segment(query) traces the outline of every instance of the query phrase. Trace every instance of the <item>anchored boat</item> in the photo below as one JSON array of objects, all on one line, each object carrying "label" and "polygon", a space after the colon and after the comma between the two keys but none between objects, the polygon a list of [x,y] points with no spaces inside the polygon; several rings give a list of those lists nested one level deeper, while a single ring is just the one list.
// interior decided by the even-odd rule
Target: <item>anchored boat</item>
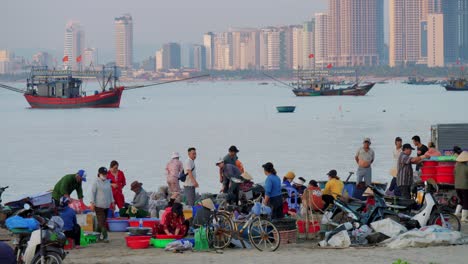
[{"label": "anchored boat", "polygon": [[[117,67],[105,68],[104,66],[101,71],[94,71],[90,70],[84,71],[58,70],[51,70],[44,66],[39,67],[32,67],[31,71],[27,80],[27,90],[20,89],[6,85],[0,83],[0,88],[3,88],[20,93],[23,93],[25,98],[32,108],[119,108],[123,91],[127,90],[164,84],[172,82],[183,81],[208,76],[204,75],[171,81],[144,85],[128,86],[120,86],[117,84],[118,80],[118,71]],[[97,78],[101,87],[100,91],[96,90],[93,94],[87,95],[82,88],[82,81],[87,78]]]}]

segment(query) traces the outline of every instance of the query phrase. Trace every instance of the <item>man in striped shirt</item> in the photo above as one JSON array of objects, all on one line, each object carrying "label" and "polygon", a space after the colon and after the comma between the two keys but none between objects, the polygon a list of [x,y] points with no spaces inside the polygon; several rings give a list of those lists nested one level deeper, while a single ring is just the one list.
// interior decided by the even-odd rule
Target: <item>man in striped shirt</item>
[{"label": "man in striped shirt", "polygon": [[411,187],[413,183],[413,171],[412,164],[416,164],[426,157],[424,155],[416,157],[411,157],[412,150],[414,150],[411,145],[407,143],[403,145],[402,150],[398,159],[397,170],[397,185],[400,190],[402,198],[411,199]]}]

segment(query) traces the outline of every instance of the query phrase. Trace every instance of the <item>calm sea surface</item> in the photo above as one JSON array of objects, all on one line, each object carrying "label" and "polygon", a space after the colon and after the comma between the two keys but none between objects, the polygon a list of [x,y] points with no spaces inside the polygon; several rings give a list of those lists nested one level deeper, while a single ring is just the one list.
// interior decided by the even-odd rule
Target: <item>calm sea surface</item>
[{"label": "calm sea surface", "polygon": [[[10,189],[4,194],[4,201],[10,201],[22,195],[31,194],[51,189],[62,176],[82,168],[88,171],[88,182],[83,185],[86,197],[99,166],[109,166],[110,160],[117,159],[130,184],[134,179],[143,182],[146,190],[156,190],[158,186],[165,184],[164,168],[173,151],[179,151],[186,159],[186,148],[193,146],[199,151],[196,166],[202,193],[219,191],[218,171],[214,164],[218,158],[226,154],[229,146],[234,144],[240,149],[239,158],[257,182],[265,180],[261,165],[268,161],[272,161],[281,177],[289,170],[307,179],[326,180],[325,174],[331,169],[337,169],[340,176],[345,179],[349,171],[356,171],[354,156],[364,137],[370,137],[376,154],[373,170],[373,179],[384,183],[390,179],[389,172],[392,162],[393,139],[400,135],[405,142],[410,142],[413,135],[420,135],[424,144],[430,140],[430,125],[438,123],[468,122],[468,92],[447,92],[440,86],[410,86],[396,82],[377,84],[365,97],[295,97],[289,89],[271,84],[262,86],[254,82],[201,82],[195,84],[179,83],[135,90],[124,91],[120,109],[93,109],[47,110],[31,109],[22,95],[0,89],[0,186],[9,185]],[[280,105],[296,105],[296,112],[291,114],[278,114],[275,107]],[[84,86],[90,92],[97,86],[94,82]],[[129,201],[133,196],[128,186],[124,190]]]}]

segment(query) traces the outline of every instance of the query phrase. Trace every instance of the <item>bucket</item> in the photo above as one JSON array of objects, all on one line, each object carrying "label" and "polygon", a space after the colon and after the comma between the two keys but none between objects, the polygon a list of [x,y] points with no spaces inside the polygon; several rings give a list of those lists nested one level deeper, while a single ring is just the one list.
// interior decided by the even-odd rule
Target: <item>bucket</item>
[{"label": "bucket", "polygon": [[150,242],[151,236],[127,236],[126,238],[125,236],[127,247],[128,247],[132,249],[141,249],[148,248],[150,244]]}]

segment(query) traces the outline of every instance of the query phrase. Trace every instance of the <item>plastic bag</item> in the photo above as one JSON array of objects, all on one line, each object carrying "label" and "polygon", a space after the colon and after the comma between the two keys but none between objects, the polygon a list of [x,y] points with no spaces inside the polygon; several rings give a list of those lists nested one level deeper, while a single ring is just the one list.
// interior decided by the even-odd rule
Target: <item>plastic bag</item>
[{"label": "plastic bag", "polygon": [[332,222],[332,220],[333,212],[331,211],[326,211],[322,217],[321,222],[322,225],[326,225]]},{"label": "plastic bag", "polygon": [[379,232],[391,238],[396,236],[402,233],[404,233],[408,231],[404,226],[392,220],[387,218],[382,220],[371,223],[371,227],[377,232]]},{"label": "plastic bag", "polygon": [[209,245],[207,235],[207,231],[205,227],[201,227],[195,230],[195,245],[194,249],[197,251],[204,251],[209,249]]},{"label": "plastic bag", "polygon": [[270,207],[258,202],[256,202],[253,207],[252,206],[251,212],[256,215],[271,215],[271,211],[272,212]]},{"label": "plastic bag", "polygon": [[7,227],[9,230],[14,229],[22,229],[35,230],[39,228],[39,224],[35,219],[31,218],[25,218],[18,216],[13,216],[7,219],[6,219],[5,223]]},{"label": "plastic bag", "polygon": [[418,230],[415,229],[400,235],[389,242],[387,245],[390,248],[395,249],[411,247],[422,247],[438,245],[453,244],[459,244],[462,238],[462,234],[458,231],[454,231],[438,226],[428,226],[422,228]]},{"label": "plastic bag", "polygon": [[331,237],[327,242],[328,246],[335,247],[348,247],[351,245],[351,241],[347,231],[344,230],[340,232]]},{"label": "plastic bag", "polygon": [[192,243],[186,240],[185,241],[179,240],[177,240],[166,245],[165,250],[168,251],[178,250],[180,251],[191,250],[192,248]]}]

